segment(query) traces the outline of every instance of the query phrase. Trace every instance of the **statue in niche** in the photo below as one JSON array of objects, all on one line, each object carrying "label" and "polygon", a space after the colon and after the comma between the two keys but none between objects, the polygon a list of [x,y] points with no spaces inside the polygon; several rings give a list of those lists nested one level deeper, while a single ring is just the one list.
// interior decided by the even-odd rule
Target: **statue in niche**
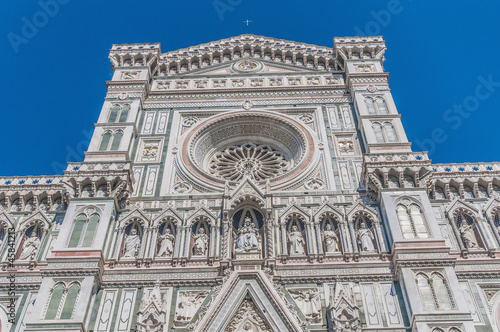
[{"label": "statue in niche", "polygon": [[465,222],[462,222],[460,227],[459,230],[461,238],[465,245],[467,249],[477,249],[479,248],[477,240],[473,230],[474,224],[469,225]]},{"label": "statue in niche", "polygon": [[310,323],[317,323],[321,322],[321,305],[319,301],[319,294],[316,288],[306,289],[290,289],[289,291],[291,295],[306,318]]},{"label": "statue in niche", "polygon": [[140,237],[137,231],[137,230],[138,229],[132,228],[129,235],[126,237],[124,245],[123,258],[132,258],[137,256],[139,252],[141,241]]},{"label": "statue in niche", "polygon": [[205,234],[205,229],[201,227],[198,231],[198,233],[194,238],[194,245],[193,252],[195,256],[204,256],[206,255],[208,250],[209,238],[207,234]]},{"label": "statue in niche", "polygon": [[160,245],[157,254],[158,257],[172,257],[174,245],[175,238],[172,234],[170,229],[166,228],[164,232],[164,234],[159,236],[159,241]]},{"label": "statue in niche", "polygon": [[253,252],[259,250],[259,238],[260,236],[257,229],[256,229],[255,225],[249,217],[244,218],[244,225],[238,232],[238,237],[235,252]]},{"label": "statue in niche", "polygon": [[41,242],[37,235],[35,231],[32,231],[31,236],[24,242],[22,251],[19,257],[19,260],[34,260],[37,253],[40,247],[41,243]]},{"label": "statue in niche", "polygon": [[359,246],[360,251],[365,252],[371,252],[375,251],[374,244],[373,245],[374,237],[374,236],[370,229],[367,228],[365,222],[361,222],[360,227],[357,232],[357,242]]},{"label": "statue in niche", "polygon": [[323,230],[323,237],[325,245],[325,252],[328,253],[338,252],[338,238],[336,233],[332,230],[332,226],[330,224],[326,224],[324,232]]},{"label": "statue in niche", "polygon": [[301,255],[305,254],[304,248],[305,244],[305,242],[301,232],[298,229],[298,227],[294,225],[291,229],[291,232],[288,233],[287,239],[290,246],[290,254],[293,255]]}]

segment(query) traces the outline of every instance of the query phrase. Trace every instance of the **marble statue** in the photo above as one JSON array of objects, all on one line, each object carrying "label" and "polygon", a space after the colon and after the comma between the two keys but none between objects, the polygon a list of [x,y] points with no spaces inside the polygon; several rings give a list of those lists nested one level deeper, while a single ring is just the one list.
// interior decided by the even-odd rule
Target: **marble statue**
[{"label": "marble statue", "polygon": [[300,255],[305,253],[304,249],[305,245],[305,242],[301,232],[299,231],[297,226],[293,225],[291,229],[291,232],[288,233],[288,242],[290,246],[290,254],[293,255]]},{"label": "marble statue", "polygon": [[338,250],[338,238],[336,233],[332,230],[332,226],[330,224],[326,224],[324,232],[323,230],[323,238],[325,245],[325,252],[328,253],[337,252]]},{"label": "marble statue", "polygon": [[194,240],[193,254],[196,256],[204,256],[207,254],[209,242],[209,238],[207,234],[205,234],[205,230],[204,228],[200,228],[197,235],[195,235]]},{"label": "marble statue", "polygon": [[465,222],[462,222],[461,226],[459,229],[460,234],[461,238],[465,245],[467,249],[475,249],[479,248],[477,240],[473,230],[474,224],[469,225]]},{"label": "marble statue", "polygon": [[255,227],[255,224],[250,220],[252,218],[246,217],[244,221],[244,225],[238,232],[238,237],[236,245],[236,252],[240,252],[259,251],[259,235],[258,231]]},{"label": "marble statue", "polygon": [[141,243],[141,240],[136,228],[132,228],[129,235],[127,235],[125,240],[123,254],[122,258],[127,258],[136,257],[139,251]]},{"label": "marble statue", "polygon": [[360,251],[365,252],[371,252],[375,251],[374,244],[373,245],[374,236],[370,229],[366,228],[366,223],[362,222],[360,225],[360,227],[357,232],[357,242],[359,246]]},{"label": "marble statue", "polygon": [[175,238],[172,234],[170,229],[167,228],[162,235],[159,236],[159,243],[160,245],[157,254],[158,257],[172,257],[174,245]]},{"label": "marble statue", "polygon": [[40,247],[41,243],[41,241],[36,234],[37,233],[33,231],[30,237],[25,240],[22,251],[19,257],[19,260],[34,260],[37,253]]}]

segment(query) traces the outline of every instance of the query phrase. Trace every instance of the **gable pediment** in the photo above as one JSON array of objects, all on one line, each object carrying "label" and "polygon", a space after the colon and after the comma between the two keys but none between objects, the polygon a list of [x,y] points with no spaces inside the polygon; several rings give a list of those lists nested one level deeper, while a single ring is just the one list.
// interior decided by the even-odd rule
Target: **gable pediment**
[{"label": "gable pediment", "polygon": [[[288,73],[309,71],[314,72],[331,72],[335,67],[334,53],[332,48],[261,36],[246,34],[161,54],[158,58],[158,66],[155,70],[155,75],[162,76],[211,75],[227,75],[229,70],[235,70],[234,65],[247,59],[265,64],[265,73]],[[242,73],[248,68],[241,66]]]},{"label": "gable pediment", "polygon": [[[297,321],[287,309],[271,283],[260,271],[236,272],[225,282],[219,294],[211,304],[207,312],[201,321],[197,324],[196,332],[206,331],[244,331],[244,323],[247,321],[249,326],[262,328],[258,331],[271,331],[275,332],[282,331],[301,331],[303,330]],[[247,310],[247,312],[242,311],[242,308]],[[234,327],[238,329],[230,329]],[[247,315],[250,313],[254,315]]]},{"label": "gable pediment", "polygon": [[[291,63],[278,63],[266,60],[251,58],[245,58],[241,59],[237,59],[223,63],[211,65],[204,68],[193,69],[182,73],[181,77],[216,76],[221,76],[236,75],[243,76],[278,74],[288,75],[314,73],[328,73],[327,71],[318,69],[311,67],[298,66]],[[245,68],[248,67],[248,70],[240,70],[237,68]]]}]

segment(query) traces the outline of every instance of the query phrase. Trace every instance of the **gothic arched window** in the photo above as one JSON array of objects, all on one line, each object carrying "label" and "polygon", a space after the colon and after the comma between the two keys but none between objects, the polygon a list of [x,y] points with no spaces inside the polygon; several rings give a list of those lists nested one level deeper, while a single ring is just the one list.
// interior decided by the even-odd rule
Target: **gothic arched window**
[{"label": "gothic arched window", "polygon": [[400,203],[397,207],[396,211],[402,234],[404,238],[428,238],[429,236],[426,222],[423,215],[422,211],[417,205],[413,204],[408,207],[401,204]]},{"label": "gothic arched window", "polygon": [[126,122],[128,117],[129,109],[130,111],[130,106],[128,105],[123,105],[121,109],[120,117],[119,118],[119,122]]},{"label": "gothic arched window", "polygon": [[102,136],[101,142],[100,144],[99,151],[105,151],[108,149],[109,145],[112,135],[113,134],[109,131],[106,131]]},{"label": "gothic arched window", "polygon": [[396,142],[398,141],[396,133],[394,127],[391,123],[386,122],[385,124],[384,122],[384,129],[387,141],[388,142]]},{"label": "gothic arched window", "polygon": [[111,150],[114,151],[118,150],[120,146],[121,141],[123,134],[123,132],[122,131],[118,131],[114,133],[113,141],[111,146]]},{"label": "gothic arched window", "polygon": [[381,143],[385,142],[384,133],[383,135],[382,126],[378,123],[374,123],[372,126],[372,127],[374,131],[377,143]]},{"label": "gothic arched window", "polygon": [[110,110],[109,119],[108,117],[108,122],[116,122],[116,121],[118,117],[119,112],[120,114],[120,109],[121,109],[119,105],[113,105]]},{"label": "gothic arched window", "polygon": [[448,310],[455,309],[454,303],[451,297],[451,294],[448,283],[441,273],[434,272],[429,275],[425,273],[421,272],[416,275],[416,281],[423,308],[427,311],[438,310]]},{"label": "gothic arched window", "polygon": [[54,286],[50,292],[49,299],[45,314],[45,320],[67,319],[71,319],[73,315],[74,309],[79,296],[80,291],[80,287],[79,283],[75,282],[71,283],[68,288],[64,282],[57,282]]},{"label": "gothic arched window", "polygon": [[388,113],[387,111],[387,107],[385,101],[382,97],[378,97],[376,100],[376,105],[378,113],[379,114],[383,115]]},{"label": "gothic arched window", "polygon": [[96,232],[99,220],[99,214],[94,214],[89,217],[82,214],[76,218],[74,222],[72,232],[68,244],[68,248],[85,247],[91,247],[93,242],[94,237]]},{"label": "gothic arched window", "polygon": [[369,114],[376,114],[374,102],[372,98],[366,98],[365,101],[366,106]]}]

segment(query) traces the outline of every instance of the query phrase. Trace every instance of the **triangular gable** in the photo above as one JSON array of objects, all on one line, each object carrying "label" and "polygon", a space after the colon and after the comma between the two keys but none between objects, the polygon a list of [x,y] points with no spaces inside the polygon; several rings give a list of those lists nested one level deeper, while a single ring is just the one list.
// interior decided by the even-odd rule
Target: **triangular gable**
[{"label": "triangular gable", "polygon": [[25,219],[20,223],[19,224],[19,230],[23,229],[27,229],[33,225],[35,221],[40,220],[42,221],[44,231],[48,231],[50,228],[51,224],[51,220],[47,217],[43,211],[37,210],[36,209],[29,217]]},{"label": "triangular gable", "polygon": [[250,296],[247,296],[244,300],[231,319],[229,323],[223,332],[253,331],[266,332],[271,332],[273,331],[269,326],[264,316],[255,304]]},{"label": "triangular gable", "polygon": [[352,220],[351,219],[357,211],[362,211],[371,215],[375,220],[378,219],[378,215],[377,211],[370,207],[365,205],[363,201],[359,199],[349,208],[349,209],[346,214],[348,220]]},{"label": "triangular gable", "polygon": [[253,182],[251,178],[245,177],[242,182],[240,182],[232,192],[231,195],[231,199],[228,205],[233,208],[235,207],[236,203],[240,202],[242,197],[249,199],[256,198],[258,199],[257,203],[263,207],[264,207],[265,202],[264,198],[266,194]]},{"label": "triangular gable", "polygon": [[220,75],[224,77],[228,75],[237,73],[240,76],[250,75],[251,76],[266,74],[272,74],[276,73],[285,74],[301,74],[315,72],[326,72],[328,71],[311,68],[300,67],[292,64],[280,64],[265,60],[248,58],[251,60],[257,60],[262,64],[262,68],[254,72],[245,73],[243,72],[237,72],[233,69],[235,64],[243,59],[237,59],[222,63],[208,66],[204,68],[191,70],[183,74],[182,77],[197,76],[215,76]]},{"label": "triangular gable", "polygon": [[[296,71],[329,72],[334,65],[334,52],[332,48],[261,36],[247,34],[164,53],[159,56],[158,62],[165,76],[184,76],[191,73],[218,75],[212,70],[219,70],[221,65],[246,58],[268,62],[270,71],[282,72],[284,67],[292,72]],[[227,74],[227,72],[220,71],[219,74]]]},{"label": "triangular gable", "polygon": [[307,218],[310,220],[311,217],[310,214],[299,206],[294,203],[293,203],[284,210],[279,216],[280,219],[294,212],[298,212],[302,214]]},{"label": "triangular gable", "polygon": [[162,54],[160,58],[171,57],[178,57],[182,58],[182,56],[187,54],[192,55],[204,55],[208,50],[212,50],[215,48],[220,47],[221,51],[228,45],[241,44],[243,52],[243,46],[247,43],[257,43],[264,49],[268,47],[273,49],[282,48],[287,50],[300,49],[298,50],[308,51],[311,53],[320,51],[326,55],[330,54],[331,57],[333,53],[333,48],[298,42],[250,34],[243,34],[236,36],[227,38],[202,44],[181,49],[168,52]]},{"label": "triangular gable", "polygon": [[136,208],[132,210],[129,213],[124,216],[120,218],[119,225],[119,227],[124,227],[130,219],[137,218],[144,221],[144,226],[149,226],[150,221],[150,217],[144,213],[145,212],[139,209],[140,208]]},{"label": "triangular gable", "polygon": [[176,226],[181,226],[183,219],[178,213],[177,211],[170,207],[169,207],[161,213],[161,214],[154,218],[152,222],[153,226],[159,226],[160,222],[166,217],[168,217],[170,216],[177,220],[179,224]]},{"label": "triangular gable", "polygon": [[217,220],[217,216],[216,216],[204,205],[203,205],[197,209],[189,216],[187,220],[187,224],[191,224],[192,220],[197,217],[201,216],[205,216],[212,220],[213,221]]},{"label": "triangular gable", "polygon": [[299,323],[290,312],[285,309],[286,305],[275,289],[272,284],[262,271],[239,271],[232,274],[230,278],[226,281],[215,299],[211,302],[207,312],[203,317],[201,321],[197,322],[195,331],[199,332],[204,331],[216,332],[223,331],[231,324],[238,310],[246,301],[251,300],[259,314],[259,318],[263,320],[270,331],[276,332],[287,331],[303,331]]},{"label": "triangular gable", "polygon": [[320,216],[324,213],[327,212],[331,212],[339,218],[339,221],[342,221],[344,218],[344,216],[342,212],[340,211],[333,205],[329,202],[326,202],[322,204],[322,205],[319,209],[314,215],[314,219],[317,221]]},{"label": "triangular gable", "polygon": [[491,197],[485,204],[483,208],[483,209],[485,213],[489,218],[493,218],[494,217],[490,214],[497,208],[500,208],[500,199],[496,197]]},{"label": "triangular gable", "polygon": [[452,219],[454,214],[457,209],[462,208],[471,212],[475,215],[475,217],[480,219],[481,217],[479,209],[477,208],[472,204],[467,203],[457,198],[455,198],[455,200],[446,208],[446,212],[448,216]]},{"label": "triangular gable", "polygon": [[10,217],[6,211],[1,211],[0,214],[0,223],[5,227],[5,231],[9,228],[10,228],[14,226],[14,222],[13,221]]}]

